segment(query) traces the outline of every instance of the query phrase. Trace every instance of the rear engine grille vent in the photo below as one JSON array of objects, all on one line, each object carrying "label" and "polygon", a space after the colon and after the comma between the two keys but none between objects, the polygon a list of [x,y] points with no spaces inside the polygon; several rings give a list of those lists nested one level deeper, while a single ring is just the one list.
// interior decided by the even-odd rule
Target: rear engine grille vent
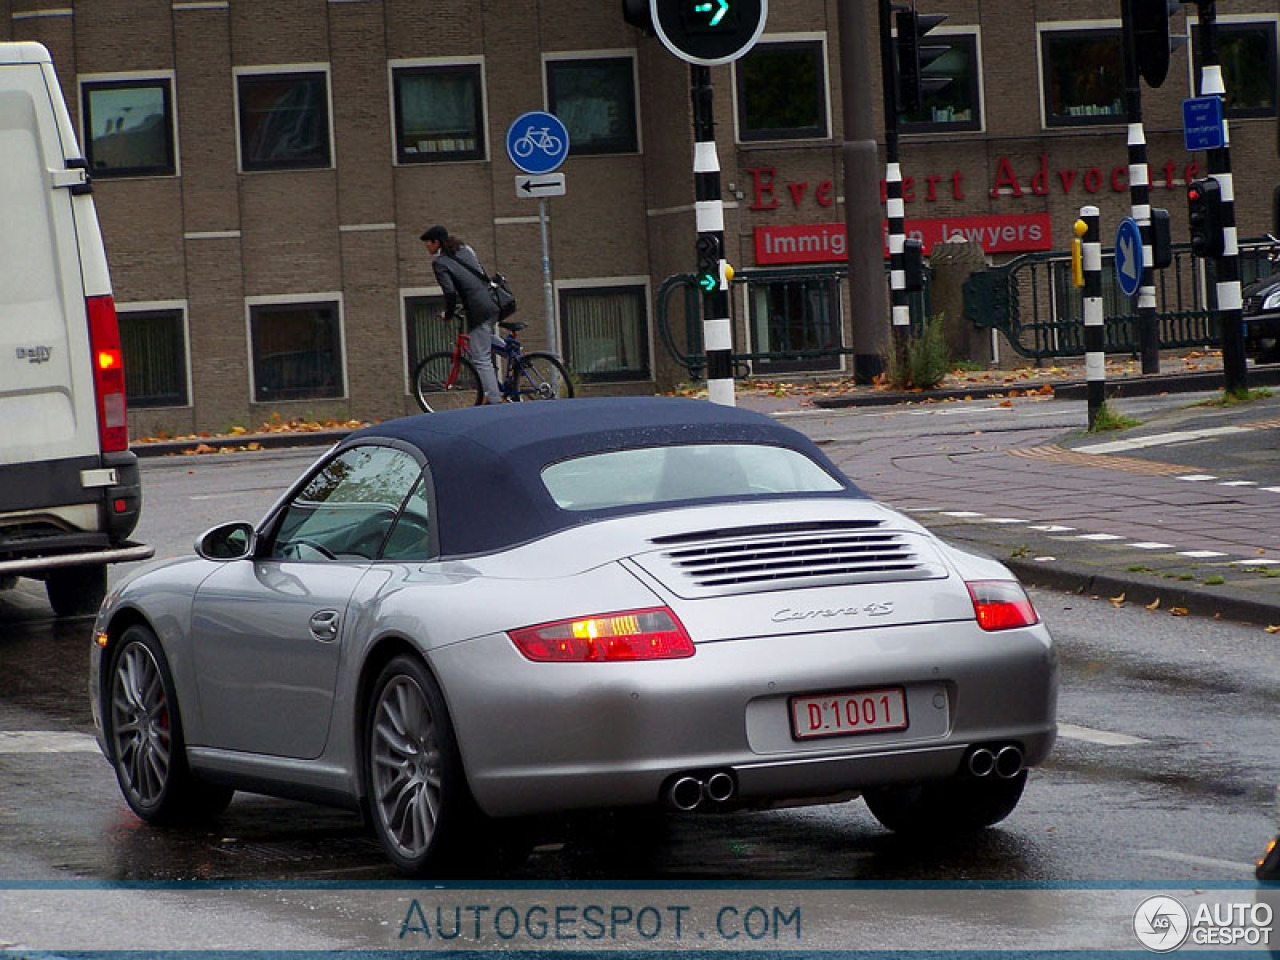
[{"label": "rear engine grille vent", "polygon": [[[780,535],[743,537],[740,531],[713,532],[711,536],[663,538],[654,542],[680,542],[682,546],[635,559],[680,595],[706,595],[761,591],[786,587],[888,582],[946,577],[947,573],[931,546],[917,535],[876,529],[880,522],[844,524],[805,525],[809,532]],[[735,536],[733,543],[720,540],[721,536]]]}]

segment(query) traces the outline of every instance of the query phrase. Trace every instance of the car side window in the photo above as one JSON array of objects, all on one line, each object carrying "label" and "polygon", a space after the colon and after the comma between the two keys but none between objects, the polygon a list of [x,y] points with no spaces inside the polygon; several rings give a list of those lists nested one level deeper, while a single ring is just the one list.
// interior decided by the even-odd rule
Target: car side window
[{"label": "car side window", "polygon": [[284,508],[269,555],[274,558],[305,561],[370,560],[376,557],[401,508],[421,476],[421,467],[409,454],[386,446],[364,445],[344,450],[327,463]]},{"label": "car side window", "polygon": [[418,481],[393,527],[382,552],[381,559],[397,561],[426,561],[433,557],[431,538],[430,507],[427,495],[427,481],[424,475]]}]

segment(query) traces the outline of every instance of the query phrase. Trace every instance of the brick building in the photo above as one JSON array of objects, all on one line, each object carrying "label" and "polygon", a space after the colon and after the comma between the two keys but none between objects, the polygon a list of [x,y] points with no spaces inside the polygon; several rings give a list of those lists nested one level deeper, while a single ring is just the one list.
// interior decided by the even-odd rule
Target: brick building
[{"label": "brick building", "polygon": [[[504,141],[511,121],[528,110],[549,110],[567,122],[574,146],[564,165],[568,194],[548,201],[557,344],[588,391],[646,393],[684,378],[657,329],[657,293],[665,276],[692,268],[694,234],[688,67],[623,21],[616,0],[173,0],[0,0],[0,39],[42,41],[51,51],[92,168],[124,334],[135,433],[253,425],[271,414],[384,418],[413,410],[407,379],[414,359],[450,338],[431,318],[438,293],[418,233],[443,222],[512,280],[533,346],[547,344],[538,203],[517,196]],[[1095,203],[1112,224],[1129,211],[1117,0],[920,0],[920,10],[948,14],[939,30],[952,48],[937,66],[954,79],[901,127],[908,227],[929,243],[958,234],[979,239],[991,258],[1066,247],[1080,205]],[[738,65],[713,68],[729,259],[737,267],[838,263],[844,258],[839,0],[774,0],[762,43]],[[1271,191],[1280,178],[1276,156],[1277,13],[1274,0],[1235,0],[1218,8],[1241,237],[1269,230]],[[850,305],[838,279],[774,279],[740,285],[735,309],[740,350],[851,346]],[[1180,101],[1191,94],[1197,39],[1173,56],[1168,81],[1143,99],[1154,202],[1172,212],[1175,239],[1186,239],[1185,182],[1204,173],[1205,156],[1184,150]],[[846,360],[835,354],[806,364],[761,362],[758,371],[840,367]],[[878,64],[877,37],[870,35],[862,52]],[[880,108],[875,81],[863,94]]]}]

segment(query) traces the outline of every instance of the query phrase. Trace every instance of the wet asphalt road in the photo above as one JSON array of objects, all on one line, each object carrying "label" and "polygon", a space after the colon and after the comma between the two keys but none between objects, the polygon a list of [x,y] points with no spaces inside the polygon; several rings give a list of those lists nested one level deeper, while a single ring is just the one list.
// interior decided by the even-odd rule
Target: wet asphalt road
[{"label": "wet asphalt road", "polygon": [[[1213,621],[1160,616],[1100,600],[1040,592],[1034,598],[1059,643],[1065,673],[1059,713],[1064,732],[1048,766],[1034,772],[1022,804],[1004,824],[975,839],[925,846],[905,842],[883,831],[859,803],[727,816],[600,817],[536,825],[534,852],[525,863],[477,866],[477,879],[543,881],[839,880],[844,881],[1029,881],[1151,883],[1244,883],[1269,831],[1272,790],[1280,778],[1280,745],[1274,737],[1280,672],[1274,637],[1254,628]],[[37,584],[24,582],[0,601],[0,882],[64,880],[397,880],[354,814],[241,794],[212,830],[165,830],[142,826],[119,796],[110,770],[92,745],[85,691],[89,620],[54,621]],[[158,556],[185,554],[197,533],[222,519],[257,519],[318,450],[147,461],[143,469],[147,501],[139,537],[158,546]],[[872,422],[845,415],[842,430],[874,429]],[[938,430],[940,421],[920,417],[921,430]],[[1027,406],[1031,421],[1043,420],[1038,407]]]}]

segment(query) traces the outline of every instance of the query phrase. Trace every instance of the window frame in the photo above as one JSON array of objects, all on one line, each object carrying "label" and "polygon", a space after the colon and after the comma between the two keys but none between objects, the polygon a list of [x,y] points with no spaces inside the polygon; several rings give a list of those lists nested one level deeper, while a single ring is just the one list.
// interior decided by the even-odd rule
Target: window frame
[{"label": "window frame", "polygon": [[[310,63],[308,64],[262,65],[247,67],[235,67],[232,71],[232,84],[237,160],[237,169],[240,174],[329,170],[336,168],[334,116],[331,69],[329,63]],[[324,162],[266,162],[246,163],[244,130],[245,116],[241,101],[241,81],[247,78],[277,77],[318,73],[323,76],[326,114],[325,123],[326,138]]]},{"label": "window frame", "polygon": [[1040,90],[1041,125],[1043,129],[1067,129],[1079,127],[1123,126],[1129,123],[1123,89],[1123,60],[1119,61],[1121,113],[1071,116],[1071,115],[1050,115],[1049,92],[1050,88],[1047,71],[1050,64],[1046,45],[1050,38],[1081,37],[1091,34],[1114,36],[1123,56],[1123,39],[1121,21],[1109,20],[1072,21],[1037,24],[1036,50],[1038,79]]},{"label": "window frame", "polygon": [[[393,165],[411,167],[427,164],[475,162],[489,161],[490,156],[490,139],[488,127],[487,77],[484,57],[459,57],[455,58],[423,58],[390,60],[388,66]],[[477,86],[476,118],[478,150],[431,154],[407,154],[403,148],[402,109],[398,76],[404,75],[461,72],[475,74]]]},{"label": "window frame", "polygon": [[802,48],[817,45],[821,70],[816,82],[819,99],[820,125],[810,128],[794,128],[794,132],[781,128],[763,128],[759,133],[747,132],[743,114],[745,107],[744,79],[740,60],[733,63],[731,88],[736,142],[742,144],[771,143],[801,141],[831,141],[833,133],[831,82],[827,32],[822,32],[764,34],[753,46],[753,51],[766,46]]},{"label": "window frame", "polygon": [[937,37],[948,42],[955,38],[963,38],[971,47],[974,65],[970,90],[976,114],[975,121],[926,121],[916,122],[899,119],[899,132],[904,135],[948,133],[980,133],[986,131],[985,82],[982,35],[981,27],[977,25],[970,26],[958,25],[954,27],[939,27],[930,32],[929,37]]},{"label": "window frame", "polygon": [[[1270,108],[1224,106],[1224,116],[1228,119],[1268,119],[1280,116],[1280,15],[1262,13],[1219,15],[1216,19],[1220,42],[1222,31],[1237,28],[1264,28],[1270,30],[1272,39],[1270,61],[1272,104]],[[1201,79],[1200,46],[1199,41],[1200,20],[1189,12],[1187,25],[1188,41],[1191,47],[1188,58],[1189,88],[1193,95],[1199,95]]]},{"label": "window frame", "polygon": [[[95,179],[164,178],[180,176],[180,170],[176,88],[176,76],[174,71],[150,71],[84,74],[78,77],[80,116],[80,139],[90,174]],[[94,169],[93,161],[92,111],[90,105],[90,95],[94,90],[115,88],[160,86],[163,91],[163,101],[166,118],[166,145],[170,161],[164,166],[130,167],[111,169]]]},{"label": "window frame", "polygon": [[[585,383],[631,383],[653,381],[655,368],[653,309],[649,277],[642,275],[631,276],[575,280],[555,283],[556,322],[561,356],[575,377]],[[643,369],[617,372],[593,373],[575,367],[575,359],[570,354],[567,322],[568,314],[568,299],[575,295],[607,294],[612,293],[637,293],[644,311],[642,333],[644,356]]]},{"label": "window frame", "polygon": [[553,96],[552,72],[556,66],[589,63],[593,61],[628,61],[629,67],[632,119],[631,143],[624,148],[607,147],[585,147],[573,139],[571,129],[568,158],[599,156],[633,156],[643,153],[641,109],[637,56],[634,48],[546,53],[542,55],[543,100],[546,111],[563,119],[557,111]]},{"label": "window frame", "polygon": [[751,279],[744,283],[742,304],[747,336],[753,353],[774,352],[771,344],[761,343],[760,325],[768,326],[768,317],[758,317],[756,293],[761,288],[799,284],[803,286],[818,284],[826,288],[822,293],[832,312],[829,325],[834,335],[835,346],[807,348],[817,350],[831,350],[830,357],[821,356],[804,359],[756,359],[751,361],[753,374],[782,376],[805,373],[831,373],[844,369],[844,356],[839,352],[844,348],[846,339],[844,309],[845,284],[834,274],[818,276],[799,276],[791,278]]},{"label": "window frame", "polygon": [[[248,360],[249,386],[249,402],[254,404],[309,403],[336,401],[349,399],[347,339],[343,293],[334,291],[328,293],[245,297],[246,348]],[[338,393],[332,396],[259,398],[258,372],[255,359],[254,318],[256,308],[267,307],[317,307],[326,305],[334,305],[337,324],[336,332],[338,341],[337,360],[339,364]]]},{"label": "window frame", "polygon": [[[181,349],[183,354],[181,377],[182,400],[178,403],[140,403],[135,397],[126,395],[126,401],[129,408],[146,409],[188,409],[193,406],[192,367],[190,344],[190,322],[188,304],[186,300],[150,301],[115,304],[118,319],[133,315],[153,315],[171,314],[176,315]],[[130,364],[126,358],[126,379]]]}]

